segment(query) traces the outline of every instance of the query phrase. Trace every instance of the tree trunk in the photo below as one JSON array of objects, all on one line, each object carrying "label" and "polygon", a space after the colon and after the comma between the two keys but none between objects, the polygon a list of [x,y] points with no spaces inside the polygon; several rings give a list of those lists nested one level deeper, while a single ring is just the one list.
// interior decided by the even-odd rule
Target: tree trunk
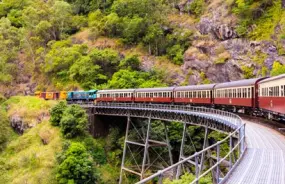
[{"label": "tree trunk", "polygon": [[282,7],[284,10],[285,6],[285,0],[282,0]]}]

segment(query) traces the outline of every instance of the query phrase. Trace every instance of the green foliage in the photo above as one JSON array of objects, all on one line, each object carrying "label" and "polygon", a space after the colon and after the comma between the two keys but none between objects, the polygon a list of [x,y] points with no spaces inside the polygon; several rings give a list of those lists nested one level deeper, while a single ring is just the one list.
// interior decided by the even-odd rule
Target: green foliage
[{"label": "green foliage", "polygon": [[181,47],[180,45],[175,45],[171,47],[170,47],[167,52],[169,57],[172,58],[173,58],[173,63],[179,65],[183,64],[183,55],[184,51]]},{"label": "green foliage", "polygon": [[53,126],[59,126],[60,124],[61,119],[65,110],[67,107],[66,102],[64,101],[60,101],[59,103],[50,110],[50,121]]},{"label": "green foliage", "polygon": [[[181,179],[171,181],[168,179],[163,182],[163,183],[168,184],[188,184],[195,180],[195,175],[194,175],[190,173],[187,173],[183,175],[182,174]],[[202,178],[199,181],[199,183],[204,184],[212,184],[212,180],[210,176],[206,176]]]},{"label": "green foliage", "polygon": [[211,82],[207,77],[205,73],[203,72],[200,73],[200,77],[202,80],[202,84],[210,84]]},{"label": "green foliage", "polygon": [[128,55],[130,56],[126,56],[123,60],[120,61],[119,68],[122,69],[135,70],[139,70],[140,68],[140,61],[137,55]]},{"label": "green foliage", "polygon": [[127,43],[128,44],[134,43],[138,43],[139,40],[140,42],[141,37],[145,34],[145,30],[146,24],[143,18],[136,16],[132,17],[134,18],[124,17],[123,20],[123,26],[124,28],[122,34],[123,42]]},{"label": "green foliage", "polygon": [[261,72],[262,76],[265,77],[267,76],[268,72],[268,68],[264,66],[263,65]]},{"label": "green foliage", "polygon": [[45,61],[45,65],[43,66],[44,72],[56,80],[65,83],[69,81],[70,81],[69,72],[69,68],[77,61],[82,58],[83,55],[86,55],[87,50],[87,46],[85,45],[72,45],[70,41],[65,41],[49,42],[50,47],[50,51],[46,54]]},{"label": "green foliage", "polygon": [[157,79],[155,75],[153,75],[150,73],[146,72],[132,71],[121,69],[113,75],[111,80],[108,81],[108,87],[112,89],[122,89],[133,88],[152,87],[157,87],[166,86],[160,81],[162,80]]},{"label": "green foliage", "polygon": [[83,57],[72,65],[70,68],[70,78],[76,81],[80,84],[81,84],[81,87],[85,89],[92,89],[92,87],[96,84],[101,84],[107,81],[107,76],[104,75],[100,65],[94,64],[94,63],[89,56],[84,56],[86,57]]},{"label": "green foliage", "polygon": [[[21,136],[13,135],[13,131],[11,130],[9,135],[10,139],[5,149],[0,155],[0,179],[1,183],[20,183],[25,180],[27,182],[33,184],[41,183],[42,184],[57,184],[55,174],[57,165],[56,158],[56,152],[60,151],[62,142],[59,130],[55,127],[52,127],[48,121],[44,121],[28,131]],[[48,139],[48,144],[43,144],[42,138]]]},{"label": "green foliage", "polygon": [[108,10],[112,4],[114,0],[65,0],[68,2],[72,4],[73,6],[73,11],[77,14],[88,14],[90,12],[94,11],[98,9],[100,9],[104,11]]},{"label": "green foliage", "polygon": [[254,70],[254,67],[242,66],[241,69],[243,72],[244,78],[247,79],[254,78],[254,72],[253,74]]},{"label": "green foliage", "polygon": [[233,12],[238,15],[240,19],[239,26],[237,27],[237,31],[240,36],[249,37],[258,40],[266,39],[270,39],[270,37],[274,32],[275,27],[283,16],[281,16],[282,12],[281,5],[281,0],[274,1],[272,0],[263,0],[257,1],[249,0],[251,1],[239,0],[235,0]]},{"label": "green foliage", "polygon": [[271,72],[271,76],[276,76],[281,74],[285,74],[285,65],[280,64],[280,62],[276,61],[273,63],[273,66]]},{"label": "green foliage", "polygon": [[60,164],[57,172],[56,177],[57,178],[59,183],[63,184],[68,183],[86,183],[86,184],[90,183],[94,183],[96,180],[94,174],[94,169],[92,164],[92,160],[86,149],[83,144],[79,143],[71,143],[70,147],[68,149],[64,154],[65,159]]},{"label": "green foliage", "polygon": [[101,142],[95,139],[90,135],[86,135],[84,139],[83,138],[83,143],[86,148],[86,149],[92,157],[95,163],[98,164],[102,165],[107,163],[107,159],[104,148],[104,145],[101,140]]},{"label": "green foliage", "polygon": [[0,153],[5,148],[8,141],[9,140],[12,133],[12,130],[9,124],[9,121],[6,113],[0,106]]},{"label": "green foliage", "polygon": [[172,34],[167,35],[167,46],[166,50],[167,56],[171,59],[172,59],[175,64],[182,64],[183,62],[183,54],[185,51],[190,45],[191,41],[191,37],[193,34],[193,32],[186,29],[175,29]]},{"label": "green foliage", "polygon": [[204,10],[205,6],[205,1],[203,0],[195,0],[191,2],[189,9],[190,13],[191,13],[198,17],[199,16],[201,16]]},{"label": "green foliage", "polygon": [[14,78],[13,76],[16,76],[17,69],[15,64],[14,61],[15,60],[17,56],[17,52],[19,51],[21,47],[20,40],[21,39],[20,32],[19,30],[11,25],[11,21],[7,18],[1,18],[0,21],[0,43],[1,41],[0,53],[1,57],[0,58],[0,84],[7,84],[11,83]]},{"label": "green foliage", "polygon": [[66,138],[73,138],[79,135],[82,135],[86,130],[88,121],[87,116],[87,115],[84,109],[83,109],[78,105],[71,105],[66,108],[62,116],[60,123],[61,131]]}]

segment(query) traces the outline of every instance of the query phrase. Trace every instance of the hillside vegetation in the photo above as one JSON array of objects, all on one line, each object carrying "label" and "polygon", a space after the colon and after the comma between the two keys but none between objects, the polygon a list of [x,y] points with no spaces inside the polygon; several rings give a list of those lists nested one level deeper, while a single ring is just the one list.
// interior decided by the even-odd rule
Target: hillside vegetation
[{"label": "hillside vegetation", "polygon": [[[190,1],[178,0],[95,0],[68,0],[64,1],[56,0],[1,0],[0,5],[0,39],[1,43],[0,56],[0,92],[7,96],[18,94],[30,94],[37,90],[67,90],[71,89],[153,87],[160,86],[217,82],[284,73],[280,66],[284,65],[285,43],[285,15],[281,0],[260,0],[256,1],[236,0],[196,0]],[[270,73],[273,67],[277,72]]]},{"label": "hillside vegetation", "polygon": [[[54,183],[56,182],[54,174],[57,163],[56,158],[56,154],[61,151],[62,138],[60,137],[59,130],[51,126],[48,121],[49,108],[51,108],[57,102],[51,101],[46,101],[33,97],[13,97],[8,100],[3,102],[2,101],[0,113],[1,117],[0,127],[1,125],[0,134],[0,145],[0,183]],[[14,131],[24,133],[21,137]],[[1,139],[3,134],[6,139]],[[23,127],[22,131],[20,131],[19,127]],[[14,130],[12,129],[11,125],[13,126]]]}]

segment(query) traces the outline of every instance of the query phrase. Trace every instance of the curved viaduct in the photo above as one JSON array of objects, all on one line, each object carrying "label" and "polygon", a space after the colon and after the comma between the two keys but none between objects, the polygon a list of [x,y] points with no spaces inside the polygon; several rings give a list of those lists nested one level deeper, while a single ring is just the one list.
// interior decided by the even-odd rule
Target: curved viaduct
[{"label": "curved viaduct", "polygon": [[[134,103],[130,104],[108,103],[95,105],[91,104],[82,106],[87,109],[89,116],[90,117],[98,115],[111,116],[124,116],[128,117],[123,156],[121,170],[120,183],[123,183],[123,173],[128,172],[139,176],[143,183],[145,179],[150,180],[156,177],[161,181],[165,177],[179,178],[185,165],[190,163],[190,165],[195,166],[196,179],[197,181],[205,175],[211,173],[214,179],[214,183],[220,183],[226,179],[226,178],[243,155],[245,149],[244,142],[244,136],[245,127],[241,120],[237,115],[219,110],[197,107],[193,107],[169,105],[160,105],[138,104]],[[148,151],[152,145],[159,146],[169,146],[169,142],[166,138],[166,142],[156,141],[150,139],[151,119],[157,119],[167,121],[174,121],[183,123],[184,127],[181,139],[181,145],[179,159],[177,163],[170,162],[170,166],[164,172],[160,171],[158,176],[152,175],[153,178],[146,178],[146,171],[148,167],[147,163]],[[205,137],[204,139],[203,150],[195,153],[195,155],[188,156],[184,155],[184,145],[186,137],[187,125],[197,125],[205,127]],[[142,118],[148,119],[145,135],[140,141],[133,141],[128,139],[129,130],[131,121],[131,117]],[[137,164],[138,170],[125,166],[126,153],[128,145],[135,145],[143,147],[143,159],[141,160],[142,164]],[[230,134],[227,138],[219,142],[214,145],[208,146],[208,129],[218,130]],[[211,151],[214,151],[217,155],[211,166],[210,170],[203,172],[204,166],[204,161]],[[226,142],[230,145],[230,150],[224,159],[219,156],[220,149],[220,145]],[[228,164],[228,172],[223,177],[219,166],[226,160]],[[169,151],[169,159],[171,156],[171,151]]]},{"label": "curved viaduct", "polygon": [[[182,169],[187,164],[195,167],[195,180],[191,183],[199,183],[199,180],[208,174],[212,174],[213,183],[253,183],[259,179],[256,173],[253,178],[249,177],[251,170],[254,174],[255,168],[250,164],[259,165],[253,161],[257,153],[255,150],[253,155],[252,150],[246,151],[245,140],[245,125],[239,116],[231,113],[207,108],[168,105],[130,104],[107,103],[94,105],[81,105],[86,108],[90,117],[99,115],[108,116],[123,116],[128,117],[122,162],[120,179],[119,183],[123,183],[123,173],[126,172],[140,176],[140,183],[146,183],[153,180],[161,184],[165,177],[172,178],[178,178],[182,174]],[[165,142],[150,140],[151,119],[157,119],[165,121],[174,121],[183,123],[184,127],[181,139],[181,144],[179,160],[175,163],[171,162],[170,166],[162,169],[150,176],[146,175],[148,156],[148,151],[152,145],[159,146],[169,146],[169,150],[171,149],[168,140]],[[183,154],[187,125],[198,125],[205,128],[205,135],[203,149],[193,155],[187,156]],[[144,118],[148,120],[146,131],[146,135],[139,141],[130,141],[128,137],[132,117],[140,118]],[[143,147],[143,154],[141,164],[137,164],[138,169],[129,168],[125,165],[126,153],[128,145],[134,145]],[[207,143],[208,129],[216,130],[228,133],[228,136],[223,140],[209,147]],[[207,171],[204,167],[204,159],[210,154],[214,151],[216,155],[213,162]],[[229,144],[230,149],[226,155],[220,156],[220,145],[224,143]],[[276,180],[265,179],[270,183],[282,183],[285,175],[280,171]],[[267,162],[271,161],[263,153],[263,160],[259,157],[258,162],[262,162],[265,167]],[[247,136],[247,142],[256,141],[257,137]],[[271,154],[278,153],[284,156],[284,152],[273,152]],[[171,151],[169,151],[169,159],[171,156]],[[251,124],[249,124],[251,132],[252,131]],[[261,165],[258,169],[262,171]],[[246,133],[252,133],[247,130]],[[273,132],[267,132],[268,135]],[[276,168],[272,167],[273,171]],[[285,159],[282,157],[281,161]],[[91,118],[93,122],[95,120]],[[280,170],[284,172],[285,170]],[[284,149],[285,151],[285,142]]]}]

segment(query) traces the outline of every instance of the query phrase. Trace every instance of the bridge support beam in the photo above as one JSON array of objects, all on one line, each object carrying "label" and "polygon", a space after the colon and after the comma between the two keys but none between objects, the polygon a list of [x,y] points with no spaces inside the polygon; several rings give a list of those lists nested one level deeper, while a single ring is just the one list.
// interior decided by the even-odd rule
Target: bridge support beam
[{"label": "bridge support beam", "polygon": [[[121,166],[119,184],[122,184],[124,179],[124,174],[127,173],[133,174],[138,176],[141,180],[145,178],[145,174],[154,164],[158,158],[163,159],[159,154],[154,160],[151,160],[151,150],[156,147],[166,147],[168,150],[169,162],[168,166],[173,164],[171,149],[168,136],[168,130],[167,126],[164,121],[164,132],[165,134],[164,141],[155,140],[151,139],[151,135],[152,131],[151,130],[152,120],[150,117],[147,119],[147,123],[146,128],[143,126],[138,128],[132,121],[130,115],[128,115],[127,122],[125,138],[124,145],[122,161]],[[138,136],[134,139],[134,134],[132,132]],[[128,161],[128,153],[130,157]],[[130,165],[131,162],[135,165]],[[155,150],[154,152],[158,154]],[[162,169],[164,168],[159,168]]]}]

